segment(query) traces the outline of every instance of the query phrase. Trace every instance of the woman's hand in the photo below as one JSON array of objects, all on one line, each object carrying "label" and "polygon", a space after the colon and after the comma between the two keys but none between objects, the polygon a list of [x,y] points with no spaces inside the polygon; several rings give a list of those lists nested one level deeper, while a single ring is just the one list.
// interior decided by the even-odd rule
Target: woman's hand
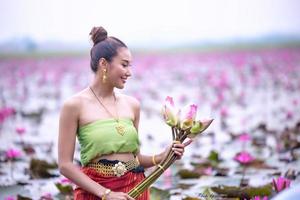
[{"label": "woman's hand", "polygon": [[184,143],[180,143],[179,141],[173,141],[172,145],[165,150],[162,154],[160,154],[162,158],[161,159],[165,158],[167,155],[170,149],[172,149],[173,152],[177,155],[177,159],[181,159],[184,153],[184,148],[190,144],[191,144],[193,140],[189,139],[191,140],[188,140],[188,141]]},{"label": "woman's hand", "polygon": [[193,140],[189,139],[191,140],[186,141],[188,142],[181,143],[178,141],[173,141],[172,145],[166,148],[164,151],[157,155],[153,155],[151,159],[151,157],[150,156],[150,160],[152,159],[151,164],[151,166],[154,166],[158,164],[163,160],[165,159],[167,155],[170,150],[170,149],[177,155],[176,159],[181,159],[184,153],[184,148],[190,144],[191,144]]},{"label": "woman's hand", "polygon": [[193,142],[192,141],[191,139],[186,142],[182,143],[181,143],[178,141],[173,141],[173,143],[171,147],[173,152],[177,155],[177,159],[181,159],[184,153],[184,148]]},{"label": "woman's hand", "polygon": [[108,195],[107,194],[105,199],[108,200],[134,200],[134,198],[130,197],[127,193],[119,192],[113,192],[111,191]]}]

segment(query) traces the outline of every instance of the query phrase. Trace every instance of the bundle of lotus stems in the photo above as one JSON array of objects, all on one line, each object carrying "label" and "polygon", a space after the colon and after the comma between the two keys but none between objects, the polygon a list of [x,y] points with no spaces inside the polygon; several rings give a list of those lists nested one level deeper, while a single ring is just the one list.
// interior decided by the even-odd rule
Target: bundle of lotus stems
[{"label": "bundle of lotus stems", "polygon": [[[203,132],[209,127],[213,120],[214,119],[200,120],[196,121],[197,106],[194,104],[190,105],[188,111],[182,114],[181,110],[176,108],[174,105],[173,99],[170,97],[166,97],[166,103],[163,108],[163,114],[165,122],[171,127],[172,131],[172,137],[174,142],[183,143],[186,138],[194,139],[195,137],[199,135]],[[162,175],[164,171],[172,165],[177,158],[177,156],[171,148],[170,148],[166,156],[156,167],[153,172],[135,187],[127,193],[132,197],[137,198],[141,194],[148,188]]]}]

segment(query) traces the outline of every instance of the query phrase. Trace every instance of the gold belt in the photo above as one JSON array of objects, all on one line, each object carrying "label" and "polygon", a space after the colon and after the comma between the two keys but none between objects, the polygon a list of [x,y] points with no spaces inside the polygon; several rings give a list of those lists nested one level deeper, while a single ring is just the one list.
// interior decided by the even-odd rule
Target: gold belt
[{"label": "gold belt", "polygon": [[100,173],[106,176],[115,176],[119,177],[125,174],[126,172],[131,170],[139,166],[139,164],[136,159],[131,160],[126,162],[119,162],[115,164],[111,164],[97,163],[91,163],[86,166],[89,167],[93,168]]}]

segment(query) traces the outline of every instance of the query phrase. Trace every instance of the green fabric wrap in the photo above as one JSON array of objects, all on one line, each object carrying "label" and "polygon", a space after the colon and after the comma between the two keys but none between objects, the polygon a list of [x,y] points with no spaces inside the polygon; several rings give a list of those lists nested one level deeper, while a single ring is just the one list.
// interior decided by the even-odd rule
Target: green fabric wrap
[{"label": "green fabric wrap", "polygon": [[[91,160],[97,156],[114,153],[129,153],[127,152],[137,153],[139,148],[140,143],[138,138],[138,134],[136,129],[131,119],[127,118],[123,118],[119,120],[119,124],[115,119],[101,119],[85,125],[78,129],[78,139],[80,146],[80,154],[81,164],[84,166],[88,164]],[[125,133],[126,134],[122,135],[117,132],[116,127],[118,124],[122,125],[125,129]]]}]

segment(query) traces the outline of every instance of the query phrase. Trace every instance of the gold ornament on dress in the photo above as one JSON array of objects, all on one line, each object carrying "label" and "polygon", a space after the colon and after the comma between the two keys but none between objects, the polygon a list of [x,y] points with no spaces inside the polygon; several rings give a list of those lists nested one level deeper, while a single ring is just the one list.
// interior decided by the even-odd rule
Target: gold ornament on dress
[{"label": "gold ornament on dress", "polygon": [[114,174],[118,177],[122,176],[123,175],[124,175],[127,170],[124,164],[120,162],[119,162],[117,163],[116,163],[114,167],[112,167],[113,172],[114,170]]},{"label": "gold ornament on dress", "polygon": [[119,134],[123,136],[125,133],[125,127],[121,125],[117,125],[119,126],[116,126],[116,129]]},{"label": "gold ornament on dress", "polygon": [[117,126],[116,124],[115,128],[118,134],[122,135],[122,136],[124,135],[126,131],[124,126],[120,123],[119,118],[118,111],[117,113],[116,97],[114,93],[113,92],[115,106],[116,108],[116,117],[109,111],[101,100],[100,100],[91,87],[89,87],[92,92],[98,101],[106,111],[109,115],[111,115],[113,119],[117,122]]}]

